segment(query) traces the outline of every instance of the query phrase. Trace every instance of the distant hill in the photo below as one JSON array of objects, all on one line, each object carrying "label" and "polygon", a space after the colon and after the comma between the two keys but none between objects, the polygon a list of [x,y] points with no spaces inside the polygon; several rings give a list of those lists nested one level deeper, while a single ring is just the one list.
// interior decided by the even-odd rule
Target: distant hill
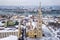
[{"label": "distant hill", "polygon": [[[0,6],[0,12],[1,10],[4,11],[9,12],[7,11],[12,12],[12,11],[15,12],[23,12],[25,10],[32,12],[34,11],[35,12],[36,11],[37,13],[38,7],[39,6]],[[59,10],[60,12],[60,6],[42,6],[41,9],[42,7],[42,11],[52,11],[52,10],[54,11],[57,10],[55,11]]]}]

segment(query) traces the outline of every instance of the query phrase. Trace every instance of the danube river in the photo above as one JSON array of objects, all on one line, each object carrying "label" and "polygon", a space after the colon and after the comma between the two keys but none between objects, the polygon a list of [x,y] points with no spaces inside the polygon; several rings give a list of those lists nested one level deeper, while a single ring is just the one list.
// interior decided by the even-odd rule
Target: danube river
[{"label": "danube river", "polygon": [[[42,15],[45,16],[49,15],[52,16],[60,16],[60,11],[53,11],[49,12],[42,12]],[[32,15],[36,15],[38,13],[23,13],[11,12],[0,11],[0,14],[19,14],[26,15],[24,14],[30,15],[28,14]]]}]

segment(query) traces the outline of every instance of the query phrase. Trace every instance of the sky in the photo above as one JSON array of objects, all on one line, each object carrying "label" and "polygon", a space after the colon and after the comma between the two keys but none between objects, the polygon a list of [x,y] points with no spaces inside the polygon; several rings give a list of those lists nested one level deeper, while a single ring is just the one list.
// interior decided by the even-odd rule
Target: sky
[{"label": "sky", "polygon": [[37,6],[40,5],[40,1],[42,6],[47,6],[56,5],[60,5],[60,0],[0,0],[0,5],[1,5],[5,6],[3,5],[11,6],[21,6],[19,5],[27,6],[31,6],[29,5],[33,6]]}]

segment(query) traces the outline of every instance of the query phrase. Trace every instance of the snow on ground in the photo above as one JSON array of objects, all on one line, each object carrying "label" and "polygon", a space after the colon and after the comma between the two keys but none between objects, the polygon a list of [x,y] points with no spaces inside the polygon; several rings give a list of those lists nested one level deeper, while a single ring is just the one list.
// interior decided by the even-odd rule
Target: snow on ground
[{"label": "snow on ground", "polygon": [[[47,25],[42,24],[42,30],[46,37],[41,38],[43,39],[37,38],[40,40],[60,40],[58,38],[53,36],[54,35],[52,30],[52,32],[48,29],[49,28],[45,26]],[[0,39],[1,40],[18,40],[18,37],[16,36],[12,36],[11,34],[11,36],[4,38]],[[33,40],[31,38],[27,38],[29,40]],[[57,35],[57,34],[56,33],[56,35]]]},{"label": "snow on ground", "polygon": [[[41,38],[27,38],[27,40],[60,40],[54,37],[43,37]],[[15,36],[11,36],[4,38],[0,39],[1,40],[17,40],[19,39]]]},{"label": "snow on ground", "polygon": [[17,36],[12,36],[11,34],[11,36],[4,38],[0,39],[1,40],[18,40]]}]

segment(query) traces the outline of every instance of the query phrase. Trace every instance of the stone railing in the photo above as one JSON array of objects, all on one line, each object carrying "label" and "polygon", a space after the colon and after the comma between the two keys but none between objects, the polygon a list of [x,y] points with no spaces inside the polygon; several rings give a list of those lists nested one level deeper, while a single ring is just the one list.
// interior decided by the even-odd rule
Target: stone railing
[{"label": "stone railing", "polygon": [[11,35],[18,36],[18,31],[0,31],[0,38],[2,38],[7,37]]}]

